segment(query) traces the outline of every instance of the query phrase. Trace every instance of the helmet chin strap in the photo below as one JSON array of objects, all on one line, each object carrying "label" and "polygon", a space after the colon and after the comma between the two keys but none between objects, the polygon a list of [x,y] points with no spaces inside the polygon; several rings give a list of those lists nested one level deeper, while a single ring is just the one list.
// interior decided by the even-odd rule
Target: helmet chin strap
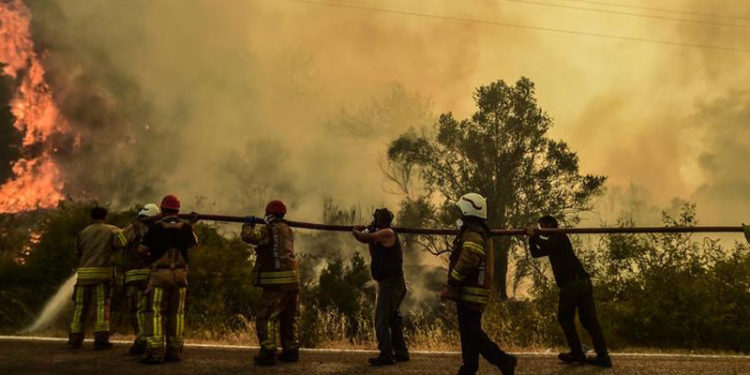
[{"label": "helmet chin strap", "polygon": [[460,218],[456,220],[455,224],[458,230],[460,230],[464,225],[465,224],[463,219],[461,218]]}]

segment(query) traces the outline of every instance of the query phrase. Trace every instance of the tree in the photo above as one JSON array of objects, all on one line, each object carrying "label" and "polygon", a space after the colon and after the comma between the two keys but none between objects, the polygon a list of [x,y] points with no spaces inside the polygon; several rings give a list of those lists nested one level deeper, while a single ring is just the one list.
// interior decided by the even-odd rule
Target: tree
[{"label": "tree", "polygon": [[[389,163],[398,170],[417,170],[425,186],[424,195],[443,202],[442,206],[437,206],[434,218],[446,225],[458,215],[452,204],[465,192],[477,192],[487,197],[489,202],[488,221],[492,228],[524,226],[542,214],[552,214],[565,223],[577,222],[579,212],[589,210],[590,199],[601,190],[606,177],[580,174],[577,155],[564,142],[550,139],[547,135],[553,120],[536,104],[534,83],[522,77],[515,85],[509,85],[501,80],[477,88],[473,96],[478,110],[468,119],[456,120],[451,113],[442,114],[431,131],[421,135],[411,132],[403,134],[391,142],[388,151]],[[512,240],[507,237],[495,238],[495,255],[496,285],[501,297],[507,298],[506,281]]]}]

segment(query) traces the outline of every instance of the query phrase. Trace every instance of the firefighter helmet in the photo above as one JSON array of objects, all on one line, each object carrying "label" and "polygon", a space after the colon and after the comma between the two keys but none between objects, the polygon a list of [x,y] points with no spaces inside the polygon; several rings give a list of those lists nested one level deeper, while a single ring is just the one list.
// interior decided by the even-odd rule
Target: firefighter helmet
[{"label": "firefighter helmet", "polygon": [[179,211],[180,209],[180,203],[179,199],[175,196],[170,194],[170,195],[165,196],[161,202],[161,209],[164,210],[174,210]]},{"label": "firefighter helmet", "polygon": [[487,220],[487,203],[486,199],[481,195],[477,193],[468,193],[460,197],[456,204],[460,209],[463,216],[471,216],[476,217]]},{"label": "firefighter helmet", "polygon": [[265,211],[266,215],[273,215],[279,217],[283,217],[287,212],[286,206],[284,202],[280,200],[271,200],[267,205]]},{"label": "firefighter helmet", "polygon": [[161,211],[157,205],[153,203],[149,203],[145,205],[144,206],[140,211],[139,209],[138,216],[141,217],[154,217],[160,214],[162,212]]}]

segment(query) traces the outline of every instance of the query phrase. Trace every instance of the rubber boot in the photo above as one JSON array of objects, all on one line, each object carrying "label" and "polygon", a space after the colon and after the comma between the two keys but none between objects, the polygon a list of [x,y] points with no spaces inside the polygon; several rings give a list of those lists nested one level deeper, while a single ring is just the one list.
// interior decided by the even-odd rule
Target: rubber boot
[{"label": "rubber boot", "polygon": [[105,350],[110,349],[114,346],[109,340],[109,331],[103,331],[101,332],[96,332],[95,337],[94,346],[95,350]]},{"label": "rubber boot", "polygon": [[142,363],[149,364],[160,364],[164,362],[164,356],[162,352],[161,354],[161,351],[150,350],[146,350],[146,351],[144,355],[141,360]]},{"label": "rubber boot", "polygon": [[141,355],[145,353],[146,349],[146,344],[145,340],[140,339],[136,339],[129,349],[128,355]]},{"label": "rubber boot", "polygon": [[290,349],[286,350],[283,350],[278,357],[279,362],[280,361],[287,362],[298,362],[299,360],[299,349]]},{"label": "rubber boot", "polygon": [[272,366],[276,364],[276,352],[272,350],[261,349],[259,353],[254,357],[254,363],[259,366]]},{"label": "rubber boot", "polygon": [[166,361],[175,362],[183,360],[182,359],[182,348],[171,347],[167,347],[166,353],[164,357],[165,362]]},{"label": "rubber boot", "polygon": [[80,332],[76,333],[70,333],[69,336],[68,346],[72,349],[77,349],[81,348],[83,341],[84,337],[83,332]]}]

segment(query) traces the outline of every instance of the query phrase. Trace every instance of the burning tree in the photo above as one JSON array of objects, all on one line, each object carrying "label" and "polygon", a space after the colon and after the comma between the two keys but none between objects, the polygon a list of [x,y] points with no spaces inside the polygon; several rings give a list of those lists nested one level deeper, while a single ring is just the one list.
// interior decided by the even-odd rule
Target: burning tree
[{"label": "burning tree", "polygon": [[30,31],[30,11],[21,0],[0,1],[0,63],[2,63],[2,74],[11,78],[17,88],[10,102],[11,113],[14,119],[13,125],[22,135],[22,157],[12,163],[12,178],[0,187],[0,212],[16,212],[39,208],[55,207],[64,197],[62,192],[63,186],[59,169],[54,160],[54,154],[57,150],[53,143],[56,135],[70,133],[70,126],[61,113],[45,80],[45,71],[35,50]]}]

